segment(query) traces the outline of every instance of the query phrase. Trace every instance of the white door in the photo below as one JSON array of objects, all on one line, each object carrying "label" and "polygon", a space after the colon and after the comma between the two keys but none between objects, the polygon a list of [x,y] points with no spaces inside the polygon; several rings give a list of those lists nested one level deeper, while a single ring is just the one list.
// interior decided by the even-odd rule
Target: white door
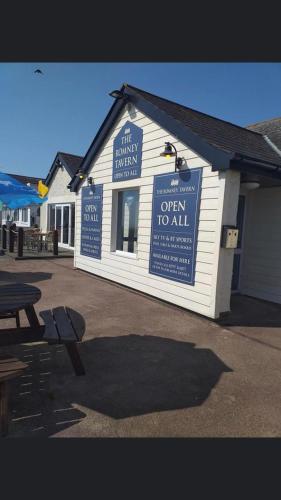
[{"label": "white door", "polygon": [[69,247],[71,242],[70,240],[71,236],[70,232],[71,222],[71,215],[70,204],[62,204],[60,205],[56,205],[55,210],[55,227],[58,231],[58,244],[63,247]]}]

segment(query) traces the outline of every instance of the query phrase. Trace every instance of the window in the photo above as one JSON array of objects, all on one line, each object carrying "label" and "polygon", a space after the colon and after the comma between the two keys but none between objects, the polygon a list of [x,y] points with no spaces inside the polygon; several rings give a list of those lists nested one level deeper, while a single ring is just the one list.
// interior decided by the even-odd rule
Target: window
[{"label": "window", "polygon": [[74,243],[75,225],[75,205],[73,202],[71,205],[71,211],[70,228],[70,246],[74,247]]},{"label": "window", "polygon": [[117,208],[117,227],[116,250],[132,253],[137,253],[137,236],[138,216],[139,194],[139,190],[129,190],[118,191]]},{"label": "window", "polygon": [[53,204],[49,204],[48,207],[48,230],[54,230],[55,228],[55,205]]},{"label": "window", "polygon": [[27,208],[23,208],[22,211],[22,222],[26,222],[27,224],[28,220],[28,210]]},{"label": "window", "polygon": [[13,210],[7,208],[7,210],[6,208],[4,212],[3,210],[3,219],[6,219],[7,222],[11,220],[12,219],[13,211]]},{"label": "window", "polygon": [[48,204],[48,212],[47,225],[49,232],[56,229],[58,232],[58,240],[59,244],[68,245],[74,247],[75,221],[75,203],[68,203],[66,204]]},{"label": "window", "polygon": [[14,212],[14,221],[17,221],[18,223],[19,219],[19,209],[15,209]]}]

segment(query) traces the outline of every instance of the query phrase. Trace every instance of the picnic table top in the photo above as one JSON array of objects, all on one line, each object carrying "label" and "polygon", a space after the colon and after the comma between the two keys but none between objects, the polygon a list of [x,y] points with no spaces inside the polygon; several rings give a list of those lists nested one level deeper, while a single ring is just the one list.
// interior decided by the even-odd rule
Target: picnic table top
[{"label": "picnic table top", "polygon": [[28,284],[18,283],[7,283],[0,286],[0,313],[6,313],[11,312],[18,311],[36,303],[41,297],[41,293],[40,289],[34,286]]}]

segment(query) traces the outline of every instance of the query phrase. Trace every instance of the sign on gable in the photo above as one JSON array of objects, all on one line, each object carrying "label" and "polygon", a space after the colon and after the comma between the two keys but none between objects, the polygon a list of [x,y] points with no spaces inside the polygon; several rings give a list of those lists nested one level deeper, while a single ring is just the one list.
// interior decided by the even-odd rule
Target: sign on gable
[{"label": "sign on gable", "polygon": [[142,150],[143,134],[143,130],[128,120],[121,129],[114,140],[113,147],[113,158],[112,181],[115,182],[128,180],[137,178],[141,176]]}]

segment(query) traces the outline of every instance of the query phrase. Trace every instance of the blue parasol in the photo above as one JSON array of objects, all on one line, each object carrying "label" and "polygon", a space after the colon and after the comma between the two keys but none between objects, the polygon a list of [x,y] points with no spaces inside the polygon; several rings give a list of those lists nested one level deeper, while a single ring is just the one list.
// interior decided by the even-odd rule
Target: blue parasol
[{"label": "blue parasol", "polygon": [[20,208],[28,206],[35,204],[40,205],[46,201],[48,197],[41,198],[36,190],[22,183],[10,176],[4,173],[0,172],[0,200],[2,204],[12,209]]}]

